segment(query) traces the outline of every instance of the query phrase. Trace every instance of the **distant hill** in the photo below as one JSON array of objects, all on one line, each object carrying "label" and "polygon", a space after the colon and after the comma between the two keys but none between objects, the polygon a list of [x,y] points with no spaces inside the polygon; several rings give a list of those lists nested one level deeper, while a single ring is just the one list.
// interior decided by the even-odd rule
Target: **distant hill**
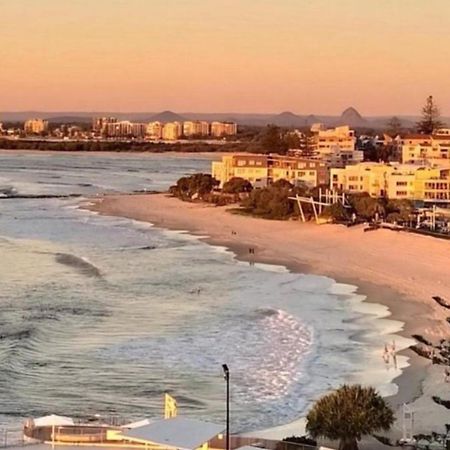
[{"label": "distant hill", "polygon": [[287,127],[296,127],[305,125],[305,119],[289,111],[286,111],[281,113],[270,118],[271,123],[278,126]]},{"label": "distant hill", "polygon": [[92,122],[92,118],[88,116],[58,116],[54,117],[50,117],[46,119],[51,123],[60,123],[64,124],[79,123],[90,123]]},{"label": "distant hill", "polygon": [[[339,125],[349,125],[355,128],[367,128],[380,129],[385,127],[390,118],[396,114],[382,116],[364,117],[353,107],[349,107],[340,116],[320,115],[301,115],[288,111],[277,114],[247,113],[205,113],[164,111],[159,113],[151,112],[146,112],[82,111],[56,111],[50,112],[36,111],[0,112],[0,122],[22,122],[31,118],[43,118],[51,122],[68,123],[80,122],[87,123],[91,121],[93,117],[102,117],[111,116],[123,120],[128,120],[138,122],[146,122],[158,120],[163,122],[191,120],[222,121],[236,121],[239,125],[264,126],[271,123],[285,127],[299,127],[310,126],[314,123],[323,123],[328,127]],[[396,115],[401,121],[403,127],[413,128],[418,120],[418,116],[406,116]],[[442,121],[450,126],[450,117],[443,117]]]},{"label": "distant hill", "polygon": [[349,107],[343,111],[340,117],[337,121],[337,125],[349,125],[352,127],[359,127],[370,126],[367,120],[363,118],[359,112],[353,107]]},{"label": "distant hill", "polygon": [[320,123],[322,121],[315,115],[311,114],[307,116],[306,115],[305,121],[305,125],[310,126],[316,123]]},{"label": "distant hill", "polygon": [[163,111],[163,112],[156,114],[150,118],[150,121],[171,122],[177,121],[182,122],[186,120],[186,117],[184,117],[178,114],[171,111]]}]

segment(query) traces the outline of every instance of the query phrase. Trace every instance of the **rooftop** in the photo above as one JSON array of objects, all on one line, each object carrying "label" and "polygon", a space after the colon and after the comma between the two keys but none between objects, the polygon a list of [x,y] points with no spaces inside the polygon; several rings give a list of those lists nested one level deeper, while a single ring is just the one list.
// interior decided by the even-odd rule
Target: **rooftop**
[{"label": "rooftop", "polygon": [[146,425],[134,428],[123,432],[123,436],[127,438],[150,442],[179,449],[188,450],[194,450],[218,435],[224,430],[224,426],[198,420],[178,417],[168,419],[158,420]]}]

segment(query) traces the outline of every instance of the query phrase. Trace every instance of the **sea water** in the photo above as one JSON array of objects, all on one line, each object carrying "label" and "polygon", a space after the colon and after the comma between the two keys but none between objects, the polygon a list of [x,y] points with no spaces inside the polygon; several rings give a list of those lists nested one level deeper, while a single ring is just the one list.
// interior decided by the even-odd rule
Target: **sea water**
[{"label": "sea water", "polygon": [[[211,246],[186,233],[156,228],[149,224],[122,218],[101,216],[78,209],[78,199],[47,199],[0,199],[0,424],[13,427],[26,417],[52,413],[83,417],[94,414],[119,416],[130,420],[161,416],[163,392],[170,392],[178,401],[180,414],[220,422],[224,419],[224,382],[220,366],[227,362],[231,375],[232,430],[241,432],[282,425],[300,418],[320,395],[344,383],[359,382],[374,385],[385,395],[396,392],[392,380],[407,363],[406,357],[397,357],[397,368],[382,362],[383,343],[396,341],[397,351],[410,342],[395,335],[403,324],[389,319],[386,307],[365,302],[355,286],[344,285],[324,276],[290,273],[284,267],[240,262],[228,249]],[[0,185],[12,188],[20,194],[81,194],[86,198],[100,193],[166,189],[181,176],[210,169],[211,156],[33,153],[9,152],[0,154]]]}]

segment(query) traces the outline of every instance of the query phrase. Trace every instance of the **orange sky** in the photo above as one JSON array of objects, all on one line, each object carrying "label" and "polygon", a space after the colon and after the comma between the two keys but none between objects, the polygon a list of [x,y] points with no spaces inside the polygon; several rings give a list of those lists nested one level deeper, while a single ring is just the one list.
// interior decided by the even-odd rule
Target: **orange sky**
[{"label": "orange sky", "polygon": [[443,113],[450,114],[450,0],[69,0],[0,0],[0,110],[143,111],[171,110],[206,112],[277,112],[288,110],[301,114],[339,114],[348,106],[354,106],[363,114],[417,114],[427,95],[433,94]]}]

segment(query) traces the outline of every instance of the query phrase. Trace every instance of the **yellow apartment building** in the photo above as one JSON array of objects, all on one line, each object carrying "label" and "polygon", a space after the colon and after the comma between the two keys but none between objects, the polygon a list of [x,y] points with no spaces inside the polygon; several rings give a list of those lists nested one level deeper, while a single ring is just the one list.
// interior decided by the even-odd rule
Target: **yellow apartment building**
[{"label": "yellow apartment building", "polygon": [[162,139],[163,125],[162,123],[158,121],[153,121],[155,122],[150,122],[147,126],[146,134],[150,139],[154,139],[157,140]]},{"label": "yellow apartment building", "polygon": [[385,197],[392,199],[420,200],[427,202],[450,202],[450,169],[441,167],[433,167],[427,166],[368,162],[341,168],[331,168],[330,173],[330,188],[350,193],[367,193],[373,197]]},{"label": "yellow apartment building", "polygon": [[442,134],[428,135],[413,135],[405,136],[402,140],[402,162],[408,164],[423,164],[427,162],[434,164],[438,164],[450,166],[450,135],[443,133]]},{"label": "yellow apartment building", "polygon": [[354,130],[351,130],[349,126],[341,126],[334,128],[326,129],[323,124],[314,124],[311,128],[312,134],[313,132],[315,150],[320,154],[327,154],[332,153],[333,148],[338,147],[343,150],[354,151],[356,143],[356,138]]},{"label": "yellow apartment building", "polygon": [[185,121],[183,124],[183,135],[187,137],[192,136],[207,136],[209,133],[209,123],[205,121]]},{"label": "yellow apartment building", "polygon": [[48,130],[48,122],[47,120],[39,119],[30,119],[24,122],[24,130],[26,134],[38,134],[49,131]]},{"label": "yellow apartment building", "polygon": [[304,183],[309,186],[314,187],[319,185],[328,183],[328,171],[327,166],[323,161],[277,155],[247,154],[231,154],[222,156],[222,161],[212,162],[212,176],[219,181],[221,186],[232,178],[239,177],[247,180],[255,187],[264,187],[278,180],[285,179],[293,184]]},{"label": "yellow apartment building", "polygon": [[169,122],[164,124],[162,131],[162,138],[165,140],[176,140],[180,138],[182,134],[183,128],[181,123],[179,122]]},{"label": "yellow apartment building", "polygon": [[237,133],[237,124],[233,122],[221,122],[215,121],[211,123],[211,135],[215,137],[221,137],[231,135],[236,135]]}]

